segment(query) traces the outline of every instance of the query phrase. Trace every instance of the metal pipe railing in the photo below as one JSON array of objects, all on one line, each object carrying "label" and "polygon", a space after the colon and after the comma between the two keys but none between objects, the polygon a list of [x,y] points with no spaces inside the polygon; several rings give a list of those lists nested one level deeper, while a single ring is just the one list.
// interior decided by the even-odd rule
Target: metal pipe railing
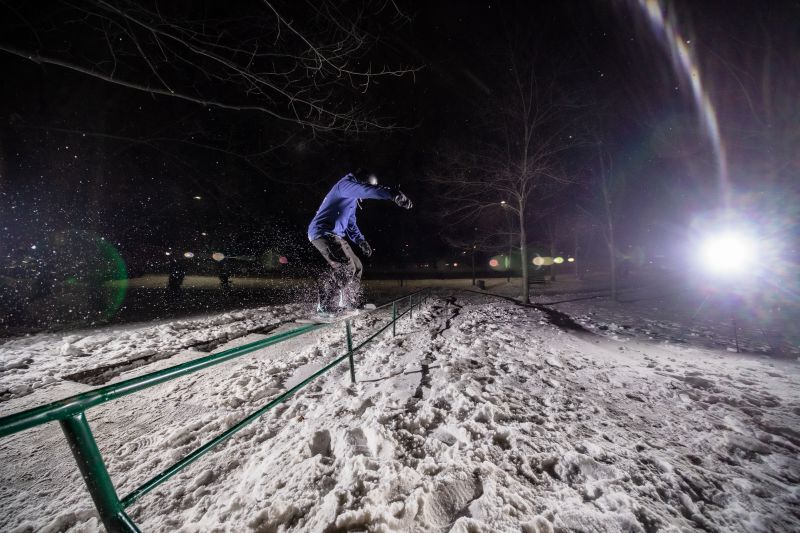
[{"label": "metal pipe railing", "polygon": [[[70,397],[65,399],[0,418],[0,438],[40,425],[54,421],[59,421],[100,517],[108,531],[140,532],[124,510],[143,496],[277,405],[284,402],[309,383],[342,362],[346,357],[349,361],[351,382],[356,383],[354,354],[390,327],[396,335],[396,322],[406,314],[413,318],[414,297],[423,294],[425,302],[430,294],[430,288],[425,288],[389,302],[375,309],[392,306],[392,320],[354,348],[350,318],[345,321],[347,352],[224,431],[161,472],[120,500],[109,475],[85,415],[88,409],[124,396],[230,360],[255,351],[333,324],[311,324],[195,360]],[[408,309],[397,315],[397,303],[409,299]]]},{"label": "metal pipe railing", "polygon": [[328,325],[329,324],[310,324],[241,346],[158,371],[110,385],[35,408],[0,418],[0,438],[44,423],[66,419],[101,404],[121,397],[227,361],[257,350],[270,346]]}]

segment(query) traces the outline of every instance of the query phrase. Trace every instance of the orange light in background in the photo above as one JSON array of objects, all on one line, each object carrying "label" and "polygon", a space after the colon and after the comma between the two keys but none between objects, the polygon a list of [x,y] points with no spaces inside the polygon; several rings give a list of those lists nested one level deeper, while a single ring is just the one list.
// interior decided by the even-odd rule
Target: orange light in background
[{"label": "orange light in background", "polygon": [[499,262],[497,259],[493,258],[489,261],[489,266],[495,268],[499,266]]}]

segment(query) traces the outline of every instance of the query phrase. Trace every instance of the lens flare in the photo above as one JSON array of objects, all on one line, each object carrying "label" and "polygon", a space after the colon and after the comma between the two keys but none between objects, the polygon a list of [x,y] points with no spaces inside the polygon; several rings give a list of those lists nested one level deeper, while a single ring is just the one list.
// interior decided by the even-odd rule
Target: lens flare
[{"label": "lens flare", "polygon": [[701,251],[701,257],[706,267],[713,273],[727,275],[738,275],[746,272],[754,265],[757,254],[757,245],[749,236],[732,232],[728,232],[719,235],[707,238],[703,243]]},{"label": "lens flare", "polygon": [[701,122],[711,143],[716,162],[719,188],[725,207],[730,204],[730,188],[728,176],[727,159],[721,136],[716,110],[704,85],[697,60],[689,47],[690,41],[680,34],[676,26],[675,16],[667,12],[661,0],[635,0],[635,4],[639,7],[648,19],[655,35],[665,44],[673,63],[680,74],[689,82],[694,102],[699,114]]}]

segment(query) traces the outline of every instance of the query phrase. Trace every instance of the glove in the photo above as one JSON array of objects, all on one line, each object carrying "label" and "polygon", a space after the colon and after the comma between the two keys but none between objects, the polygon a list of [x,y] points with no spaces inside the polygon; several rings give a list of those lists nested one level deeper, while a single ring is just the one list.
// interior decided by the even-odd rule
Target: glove
[{"label": "glove", "polygon": [[411,209],[413,205],[411,200],[402,192],[398,192],[394,198],[394,202],[399,206],[405,209]]},{"label": "glove", "polygon": [[373,251],[371,247],[368,242],[365,240],[358,244],[360,248],[365,257],[371,257]]}]

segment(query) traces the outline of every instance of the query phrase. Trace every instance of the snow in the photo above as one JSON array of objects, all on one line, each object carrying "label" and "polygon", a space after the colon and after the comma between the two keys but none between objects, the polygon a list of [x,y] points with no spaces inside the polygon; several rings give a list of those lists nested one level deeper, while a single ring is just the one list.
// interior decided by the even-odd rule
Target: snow
[{"label": "snow", "polygon": [[141,325],[108,327],[74,332],[38,334],[11,340],[0,345],[2,360],[0,364],[0,401],[27,395],[37,390],[58,384],[62,377],[103,367],[123,366],[128,369],[148,358],[169,358],[181,350],[213,341],[231,339],[251,331],[262,329],[302,315],[306,312],[300,305],[265,307],[186,319]]},{"label": "snow", "polygon": [[[134,504],[128,512],[144,531],[526,531],[797,531],[800,476],[800,399],[797,361],[750,353],[730,353],[723,344],[696,342],[675,321],[643,308],[594,299],[553,306],[582,322],[589,332],[560,330],[543,311],[460,291],[443,291],[412,318],[400,320],[396,338],[389,331],[356,355],[357,384],[352,386],[345,362]],[[345,351],[343,331],[335,325],[98,407],[87,414],[121,496]],[[123,379],[201,355],[181,348],[193,334],[217,339],[223,331],[243,332],[292,310],[278,308],[198,318],[193,329],[182,321],[69,335],[43,334],[2,344],[3,362],[28,360],[27,367],[2,373],[3,388],[25,383],[27,395],[17,394],[1,404],[2,414],[89,388],[85,385],[62,381],[57,361],[70,361],[70,370],[121,359],[126,352],[120,345],[114,356],[103,355],[125,334],[138,339],[136,349],[181,352],[123,372],[113,379]],[[49,424],[0,440],[0,530],[9,531],[49,530],[94,531],[101,527],[57,424]],[[353,328],[357,343],[380,325],[385,314],[359,316]],[[140,344],[155,327],[179,333],[154,347]],[[660,323],[686,343],[647,338]],[[217,347],[221,349],[264,337],[254,332]],[[92,345],[92,358],[79,357]]]}]

